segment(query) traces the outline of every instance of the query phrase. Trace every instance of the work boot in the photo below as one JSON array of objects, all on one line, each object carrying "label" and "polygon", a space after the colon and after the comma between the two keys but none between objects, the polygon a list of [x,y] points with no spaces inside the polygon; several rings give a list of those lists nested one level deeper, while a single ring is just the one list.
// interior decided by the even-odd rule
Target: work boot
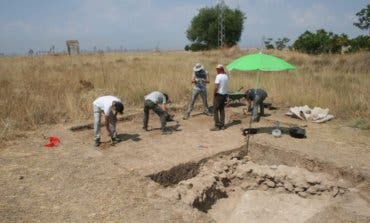
[{"label": "work boot", "polygon": [[208,111],[204,111],[203,113],[208,116],[213,116],[213,114]]},{"label": "work boot", "polygon": [[210,129],[210,131],[220,131],[221,130],[220,127],[216,126],[216,127]]},{"label": "work boot", "polygon": [[145,131],[149,131],[148,127],[145,127],[145,126],[141,128]]},{"label": "work boot", "polygon": [[101,143],[100,140],[95,140],[94,146],[97,147],[99,147]]},{"label": "work boot", "polygon": [[117,137],[111,137],[111,141],[114,142],[119,142],[122,140],[116,136]]},{"label": "work boot", "polygon": [[190,115],[188,113],[184,114],[183,119],[183,120],[187,120],[188,119]]},{"label": "work boot", "polygon": [[166,127],[162,129],[162,135],[168,135],[172,133],[172,130]]}]

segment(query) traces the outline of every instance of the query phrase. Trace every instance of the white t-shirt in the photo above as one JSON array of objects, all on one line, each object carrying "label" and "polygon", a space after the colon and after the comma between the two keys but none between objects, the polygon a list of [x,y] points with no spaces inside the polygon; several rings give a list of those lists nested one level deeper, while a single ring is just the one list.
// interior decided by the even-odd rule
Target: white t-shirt
[{"label": "white t-shirt", "polygon": [[92,104],[96,106],[103,111],[105,115],[107,115],[111,112],[112,108],[112,104],[114,100],[115,101],[121,102],[122,101],[118,98],[114,96],[104,96],[97,98]]},{"label": "white t-shirt", "polygon": [[219,94],[226,95],[228,92],[228,76],[225,74],[220,73],[222,74],[217,74],[215,81],[216,82],[214,83],[219,85],[217,93]]}]

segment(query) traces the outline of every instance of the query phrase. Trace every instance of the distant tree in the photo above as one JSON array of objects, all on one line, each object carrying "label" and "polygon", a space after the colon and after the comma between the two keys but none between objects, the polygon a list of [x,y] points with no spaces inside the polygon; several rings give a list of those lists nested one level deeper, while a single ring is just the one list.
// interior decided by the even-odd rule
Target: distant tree
[{"label": "distant tree", "polygon": [[276,42],[275,40],[275,45],[276,49],[281,50],[287,47],[287,43],[291,40],[289,38],[285,37],[281,38],[279,38]]},{"label": "distant tree", "polygon": [[294,42],[293,47],[295,49],[301,52],[312,54],[326,53],[330,53],[332,50],[330,46],[332,39],[334,35],[332,32],[327,32],[323,29],[318,29],[315,34],[309,31],[306,31],[298,37],[298,39]]},{"label": "distant tree", "polygon": [[370,4],[368,4],[366,8],[361,9],[360,11],[356,13],[356,16],[358,16],[358,22],[353,23],[353,25],[354,25],[362,30],[369,30],[369,36],[370,34]]},{"label": "distant tree", "polygon": [[330,53],[340,53],[343,46],[349,46],[349,41],[350,43],[348,36],[345,34],[343,33],[339,35],[335,34],[332,35],[328,43],[327,49],[328,48]]},{"label": "distant tree", "polygon": [[[208,7],[200,9],[198,14],[192,19],[191,23],[186,32],[186,37],[192,43],[186,47],[186,49],[195,51],[198,50],[213,49],[218,47],[218,17],[219,5],[209,8]],[[238,9],[233,10],[226,6],[224,9],[225,21],[225,37],[224,42],[226,46],[231,46],[235,45],[240,39],[243,28],[243,23],[246,18],[244,13]]]},{"label": "distant tree", "polygon": [[361,50],[365,50],[370,51],[370,36],[367,36],[361,35],[357,37],[350,40],[349,39],[349,43],[351,46],[351,52],[355,52]]},{"label": "distant tree", "polygon": [[264,38],[263,40],[265,48],[268,49],[274,49],[275,48],[272,42],[274,40],[271,38]]}]

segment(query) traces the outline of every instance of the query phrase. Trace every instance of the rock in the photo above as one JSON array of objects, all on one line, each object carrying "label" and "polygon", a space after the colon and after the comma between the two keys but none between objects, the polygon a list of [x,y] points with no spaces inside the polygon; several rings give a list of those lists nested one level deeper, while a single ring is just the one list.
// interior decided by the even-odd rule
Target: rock
[{"label": "rock", "polygon": [[288,181],[284,182],[284,187],[287,191],[292,192],[294,189],[293,185]]},{"label": "rock", "polygon": [[253,183],[249,182],[243,182],[240,186],[242,190],[246,190],[250,189],[253,185]]},{"label": "rock", "polygon": [[321,179],[317,176],[313,175],[309,175],[305,177],[307,178],[306,179],[307,183],[312,184],[310,185],[321,184]]},{"label": "rock", "polygon": [[188,183],[190,184],[187,184],[187,189],[189,189],[193,188],[193,184],[192,183]]},{"label": "rock", "polygon": [[285,188],[283,187],[278,187],[276,190],[277,193],[280,193],[285,192]]},{"label": "rock", "polygon": [[219,174],[219,177],[221,180],[227,178],[227,177],[226,173],[221,173],[223,174]]},{"label": "rock", "polygon": [[339,191],[340,194],[344,194],[346,192],[344,188],[340,188]]},{"label": "rock", "polygon": [[298,192],[298,195],[303,198],[306,198],[308,195],[308,193],[301,191],[303,192]]},{"label": "rock", "polygon": [[310,187],[306,190],[307,192],[308,193],[309,193],[313,195],[317,193],[317,191],[314,187]]},{"label": "rock", "polygon": [[300,193],[298,192],[303,192],[305,189],[304,188],[299,186],[300,187],[296,187],[295,186],[294,191]]},{"label": "rock", "polygon": [[276,186],[275,182],[272,181],[268,179],[266,179],[264,183],[268,186],[268,187],[273,188]]},{"label": "rock", "polygon": [[266,180],[262,177],[258,177],[256,178],[257,184],[261,184]]},{"label": "rock", "polygon": [[275,170],[278,168],[276,165],[272,165],[271,167],[270,165],[270,169]]},{"label": "rock", "polygon": [[312,186],[315,190],[316,188],[316,191],[322,192],[328,190],[327,186],[319,184],[315,184],[317,185]]},{"label": "rock", "polygon": [[263,185],[259,188],[264,191],[266,191],[270,188],[268,186],[264,184],[265,185]]}]

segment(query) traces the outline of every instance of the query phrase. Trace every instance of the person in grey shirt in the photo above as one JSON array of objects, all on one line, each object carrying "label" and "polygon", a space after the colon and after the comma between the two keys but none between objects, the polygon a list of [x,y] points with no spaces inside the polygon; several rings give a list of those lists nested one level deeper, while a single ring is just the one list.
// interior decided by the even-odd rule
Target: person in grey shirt
[{"label": "person in grey shirt", "polygon": [[[258,122],[260,118],[260,117],[264,115],[264,107],[263,102],[266,98],[268,96],[267,92],[262,89],[258,88],[254,89],[248,89],[245,93],[245,98],[247,99],[248,105],[248,111],[252,111],[252,120],[256,122]],[[260,112],[258,114],[258,110],[259,108]],[[253,102],[253,107],[252,105]]]},{"label": "person in grey shirt", "polygon": [[200,63],[198,63],[194,66],[193,70],[194,72],[192,78],[192,82],[194,85],[191,99],[187,110],[184,115],[183,119],[185,120],[189,118],[190,116],[191,111],[193,110],[194,104],[199,94],[201,97],[203,102],[204,108],[204,113],[207,115],[211,115],[209,111],[207,99],[207,91],[206,84],[210,82],[209,79],[209,75],[208,73]]},{"label": "person in grey shirt", "polygon": [[152,110],[160,117],[161,127],[162,134],[169,134],[171,133],[170,129],[166,128],[166,125],[167,105],[170,102],[167,94],[158,91],[154,91],[144,97],[145,101],[144,102],[144,110],[143,129],[148,132],[149,111]]}]

